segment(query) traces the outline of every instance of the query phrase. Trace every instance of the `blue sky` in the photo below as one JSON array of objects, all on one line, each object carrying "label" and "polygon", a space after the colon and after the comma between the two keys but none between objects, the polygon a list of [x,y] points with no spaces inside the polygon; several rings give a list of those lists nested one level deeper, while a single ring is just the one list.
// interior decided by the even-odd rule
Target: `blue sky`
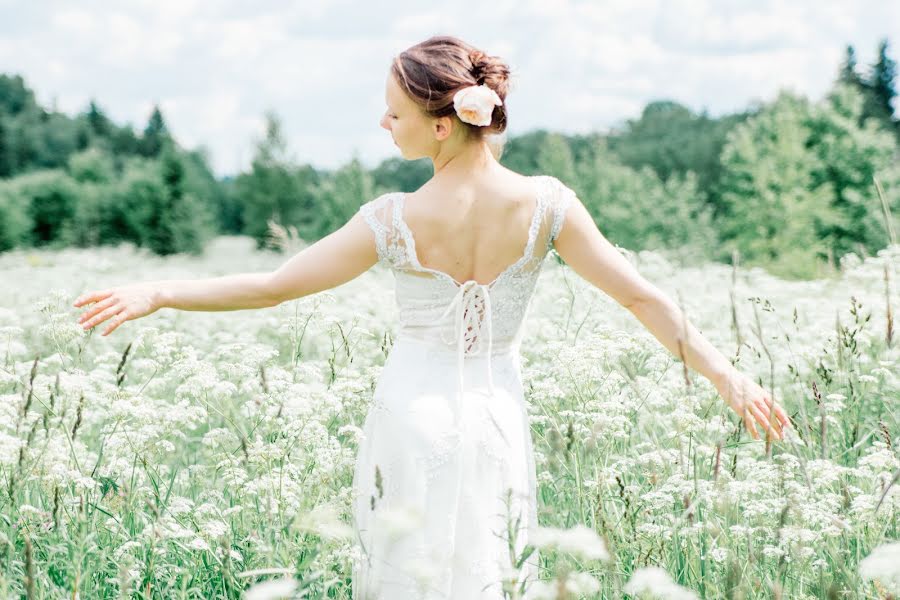
[{"label": "blue sky", "polygon": [[22,74],[43,104],[71,114],[82,111],[93,97],[115,121],[142,129],[155,101],[183,147],[207,146],[215,172],[224,176],[248,167],[256,140],[263,132],[263,112],[271,108],[281,116],[294,160],[323,168],[336,168],[356,155],[368,166],[399,154],[388,133],[377,125],[384,109],[384,82],[392,56],[433,34],[452,34],[508,61],[514,72],[509,98],[509,136],[540,128],[569,133],[604,131],[638,115],[647,101],[668,98],[716,115],[745,108],[755,101],[768,101],[783,87],[819,100],[832,82],[847,43],[854,44],[861,67],[873,60],[879,39],[888,37],[890,56],[900,61],[900,1],[788,1],[637,0],[626,2],[580,2],[565,0],[498,0],[488,3],[464,0],[426,7],[425,3],[399,0],[376,3],[337,0],[269,1],[125,0],[118,2],[0,1],[0,72]]}]

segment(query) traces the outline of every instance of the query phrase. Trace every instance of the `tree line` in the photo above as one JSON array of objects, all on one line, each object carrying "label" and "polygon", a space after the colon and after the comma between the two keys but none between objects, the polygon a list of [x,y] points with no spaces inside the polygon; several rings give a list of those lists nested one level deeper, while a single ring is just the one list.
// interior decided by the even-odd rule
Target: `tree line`
[{"label": "tree line", "polygon": [[[851,45],[824,99],[815,102],[787,90],[737,113],[713,117],[668,100],[649,102],[638,117],[608,132],[566,136],[541,129],[507,139],[500,161],[518,173],[555,175],[575,190],[601,229],[613,242],[631,249],[667,249],[686,261],[742,261],[787,277],[816,277],[846,253],[873,254],[890,243],[900,208],[900,121],[894,115],[896,64],[888,55],[888,40],[882,40],[875,61],[862,73]],[[291,161],[278,114],[267,112],[265,134],[258,140],[250,167],[235,176],[216,179],[203,150],[184,150],[175,141],[158,106],[154,108],[142,131],[112,122],[94,100],[75,117],[41,107],[21,76],[0,75],[0,251],[21,247],[83,247],[130,242],[159,255],[202,252],[206,242],[218,234],[250,235],[261,249],[271,243],[272,224],[295,231],[307,243],[320,238],[345,223],[362,203],[388,190],[414,191],[432,176],[431,162],[391,158],[368,170],[355,156],[338,170],[326,171]]]}]

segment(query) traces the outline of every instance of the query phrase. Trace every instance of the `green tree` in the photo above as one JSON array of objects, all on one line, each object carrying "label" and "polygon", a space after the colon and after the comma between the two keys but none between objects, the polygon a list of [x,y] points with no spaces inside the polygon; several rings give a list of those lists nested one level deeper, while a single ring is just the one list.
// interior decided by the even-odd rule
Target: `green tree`
[{"label": "green tree", "polygon": [[92,147],[84,151],[69,156],[67,170],[72,178],[79,182],[110,183],[115,175],[114,165],[111,157],[105,152],[97,148]]},{"label": "green tree", "polygon": [[20,175],[10,181],[15,196],[24,204],[31,227],[29,234],[29,242],[35,246],[59,247],[66,244],[63,233],[67,225],[73,218],[78,200],[78,184],[61,169],[35,171]]},{"label": "green tree", "polygon": [[187,252],[193,254],[201,254],[205,243],[211,234],[212,217],[207,207],[188,191],[187,174],[183,158],[172,143],[166,143],[161,153],[159,166],[163,187],[163,192],[150,217],[147,245],[155,254],[164,255]]},{"label": "green tree", "polygon": [[0,112],[0,178],[9,177],[13,173],[15,166],[10,137],[7,127],[4,122],[4,116]]},{"label": "green tree", "polygon": [[315,222],[317,237],[321,237],[330,233],[346,223],[363,203],[375,197],[375,191],[373,178],[361,163],[358,157],[354,155],[349,163],[343,166],[334,173],[322,180],[315,193],[317,208],[317,218]]},{"label": "green tree", "polygon": [[848,252],[858,252],[861,248],[873,253],[888,243],[881,205],[872,178],[877,176],[885,191],[886,198],[895,218],[898,216],[898,199],[900,195],[900,163],[894,136],[880,125],[876,118],[864,118],[864,95],[852,86],[839,84],[811,111],[809,122],[810,135],[808,145],[818,158],[818,164],[812,174],[811,186],[828,185],[832,195],[830,204],[839,217],[825,223],[820,233],[827,240],[836,259]]},{"label": "green tree", "polygon": [[33,92],[26,86],[23,78],[18,75],[12,76],[0,75],[0,110],[14,116],[32,109],[36,106],[36,104]]},{"label": "green tree", "polygon": [[537,169],[539,173],[556,177],[562,181],[575,181],[575,164],[571,149],[566,139],[561,134],[552,134],[545,137],[537,152]]},{"label": "green tree", "polygon": [[131,157],[125,161],[122,173],[112,190],[112,199],[109,218],[106,223],[104,239],[112,244],[122,240],[129,240],[141,247],[149,246],[153,227],[158,220],[157,213],[158,207],[163,201],[165,190],[157,161],[138,157]]},{"label": "green tree", "polygon": [[685,176],[674,175],[664,182],[646,165],[638,171],[621,164],[602,138],[597,138],[594,144],[592,161],[577,162],[575,180],[567,183],[574,190],[594,219],[601,231],[614,243],[633,250],[651,249],[675,251],[675,257],[683,262],[695,262],[706,258],[717,239],[712,223],[710,211],[697,187],[697,177],[691,173]]},{"label": "green tree", "polygon": [[623,164],[636,170],[648,165],[664,181],[675,174],[684,178],[690,173],[696,174],[698,190],[712,208],[715,215],[722,208],[716,192],[718,181],[722,171],[720,157],[728,132],[751,115],[745,112],[726,115],[718,118],[710,118],[705,110],[698,115],[679,103],[667,100],[659,100],[647,104],[638,120],[626,120],[625,126],[618,130],[613,130],[608,137],[608,146]]},{"label": "green tree", "polygon": [[898,142],[900,142],[900,120],[893,117],[894,112],[893,101],[897,97],[897,93],[894,81],[896,77],[896,62],[888,56],[888,39],[883,39],[879,45],[877,59],[871,70],[869,78],[869,86],[872,92],[873,103],[879,116],[896,134]]},{"label": "green tree", "polygon": [[242,211],[245,228],[244,232],[256,240],[257,248],[264,248],[268,235],[268,220],[283,226],[297,223],[299,208],[297,198],[300,191],[297,180],[296,170],[288,153],[280,119],[274,112],[268,111],[265,116],[265,136],[257,142],[250,172],[241,174],[236,178],[235,186],[243,207]]},{"label": "green tree", "polygon": [[900,121],[893,118],[892,101],[897,95],[894,83],[896,75],[896,63],[888,55],[888,42],[885,38],[879,44],[876,61],[869,66],[865,77],[859,75],[857,68],[856,55],[852,45],[848,45],[845,58],[840,67],[834,87],[845,85],[859,92],[863,99],[862,109],[859,113],[858,125],[862,126],[867,119],[874,118],[879,125],[895,134],[900,143]]},{"label": "green tree", "polygon": [[102,137],[109,137],[113,127],[112,124],[93,99],[90,102],[87,114],[87,121],[91,131],[95,136]]},{"label": "green tree", "polygon": [[509,139],[505,145],[503,154],[500,162],[510,169],[523,174],[540,174],[540,169],[538,162],[539,150],[550,133],[545,130],[535,130]]},{"label": "green tree", "polygon": [[19,185],[9,180],[0,180],[0,253],[28,243],[32,227],[32,223],[27,211],[28,199]]},{"label": "green tree", "polygon": [[722,157],[724,169],[720,193],[724,209],[718,221],[723,242],[717,258],[728,261],[733,250],[738,250],[744,264],[763,266],[780,276],[798,278],[813,276],[821,270],[827,256],[827,250],[821,236],[821,229],[834,226],[840,219],[830,206],[832,190],[826,182],[816,181],[815,174],[821,166],[815,153],[809,149],[809,117],[811,108],[805,98],[782,91],[772,104],[731,132]]},{"label": "green tree", "polygon": [[859,89],[863,89],[864,85],[863,80],[857,71],[857,61],[855,49],[852,45],[847,45],[845,49],[845,56],[839,68],[838,82],[855,86]]},{"label": "green tree", "polygon": [[433,176],[433,166],[431,161],[427,158],[409,161],[396,157],[392,157],[382,161],[371,170],[376,189],[391,191],[413,192],[427,182]]},{"label": "green tree", "polygon": [[144,130],[143,135],[140,141],[140,152],[143,156],[154,157],[159,155],[167,141],[170,141],[168,129],[160,109],[158,105],[155,105]]}]

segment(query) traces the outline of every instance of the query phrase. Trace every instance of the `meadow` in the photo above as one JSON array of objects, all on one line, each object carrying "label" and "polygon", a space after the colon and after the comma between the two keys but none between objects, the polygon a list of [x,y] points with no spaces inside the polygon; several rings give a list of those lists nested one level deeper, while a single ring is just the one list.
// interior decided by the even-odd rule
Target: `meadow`
[{"label": "meadow", "polygon": [[[396,323],[392,275],[379,267],[336,289],[267,309],[203,313],[166,310],[122,325],[108,337],[81,329],[72,302],[83,292],[141,280],[196,278],[274,269],[287,258],[275,252],[254,250],[252,238],[221,235],[200,256],[159,257],[129,244],[89,249],[18,249],[0,254],[0,592],[3,598],[274,598],[289,590],[294,598],[350,598],[349,564],[358,551],[349,524],[350,482],[362,425]],[[676,299],[699,330],[741,369],[774,393],[792,417],[796,434],[781,442],[754,441],[709,382],[670,354],[632,315],[550,255],[529,312],[522,349],[523,374],[537,460],[542,577],[533,590],[544,598],[890,598],[900,592],[900,455],[900,353],[895,322],[900,245],[863,259],[846,254],[833,276],[813,281],[784,281],[758,268],[680,267],[658,252],[626,253],[643,275]]]}]

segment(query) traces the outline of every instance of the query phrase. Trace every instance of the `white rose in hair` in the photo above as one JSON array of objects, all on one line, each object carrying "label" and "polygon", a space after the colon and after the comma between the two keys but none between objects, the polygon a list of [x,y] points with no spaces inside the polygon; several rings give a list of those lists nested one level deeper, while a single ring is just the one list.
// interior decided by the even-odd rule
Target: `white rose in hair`
[{"label": "white rose in hair", "polygon": [[502,101],[496,92],[485,84],[474,86],[470,86],[457,91],[454,97],[454,107],[460,119],[465,122],[479,126],[485,126],[490,124],[494,105],[501,105]]}]

